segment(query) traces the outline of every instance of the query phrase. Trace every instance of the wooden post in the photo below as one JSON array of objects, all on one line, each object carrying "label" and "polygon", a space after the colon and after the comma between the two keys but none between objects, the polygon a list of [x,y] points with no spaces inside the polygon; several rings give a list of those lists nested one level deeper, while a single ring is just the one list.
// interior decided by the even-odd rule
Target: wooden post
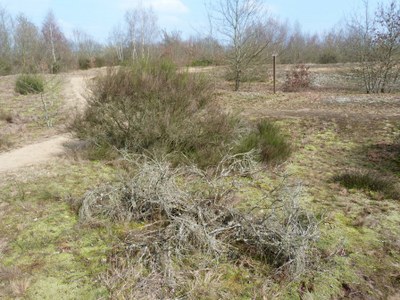
[{"label": "wooden post", "polygon": [[275,95],[276,91],[276,56],[274,53],[273,58],[273,92]]}]

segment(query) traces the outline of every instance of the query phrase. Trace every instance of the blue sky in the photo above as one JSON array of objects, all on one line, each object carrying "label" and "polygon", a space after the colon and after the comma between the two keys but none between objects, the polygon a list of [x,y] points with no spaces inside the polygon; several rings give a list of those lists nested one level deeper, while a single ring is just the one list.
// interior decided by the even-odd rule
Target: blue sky
[{"label": "blue sky", "polygon": [[[208,27],[207,15],[204,2],[209,0],[0,0],[0,5],[13,15],[21,12],[28,16],[35,24],[40,25],[47,12],[52,9],[67,36],[73,29],[78,28],[83,30],[101,42],[106,41],[107,37],[114,26],[124,21],[125,11],[136,6],[140,1],[145,5],[151,5],[158,16],[158,23],[160,27],[169,31],[174,30],[180,31],[186,36],[206,31]],[[310,32],[324,32],[340,22],[347,15],[362,8],[362,0],[265,0],[264,2],[272,15],[276,16],[283,21],[288,20],[292,24],[297,21],[301,24],[302,30]],[[370,5],[374,8],[377,4],[378,0],[370,0]]]}]

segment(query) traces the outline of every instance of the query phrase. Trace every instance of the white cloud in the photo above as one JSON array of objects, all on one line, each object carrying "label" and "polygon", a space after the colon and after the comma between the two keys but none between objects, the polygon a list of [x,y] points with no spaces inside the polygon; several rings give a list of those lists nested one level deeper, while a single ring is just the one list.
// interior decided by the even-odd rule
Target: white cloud
[{"label": "white cloud", "polygon": [[189,12],[188,7],[180,0],[149,0],[145,1],[137,0],[120,0],[120,7],[123,9],[127,9],[136,7],[139,5],[150,6],[157,12],[161,14],[172,14],[174,15],[179,14],[183,14]]}]

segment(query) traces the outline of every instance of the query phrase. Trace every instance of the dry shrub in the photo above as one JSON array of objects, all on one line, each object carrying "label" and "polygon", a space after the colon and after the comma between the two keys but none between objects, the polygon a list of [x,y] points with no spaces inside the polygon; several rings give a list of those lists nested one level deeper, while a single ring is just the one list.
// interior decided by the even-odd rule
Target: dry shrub
[{"label": "dry shrub", "polygon": [[10,148],[13,144],[12,139],[11,141],[11,136],[7,134],[1,134],[0,132],[0,149],[6,149]]},{"label": "dry shrub", "polygon": [[[188,275],[200,268],[213,268],[216,262],[222,260],[235,260],[247,256],[270,264],[295,276],[306,272],[309,257],[313,243],[318,237],[317,223],[313,216],[299,206],[300,189],[289,189],[271,204],[261,209],[264,213],[255,214],[236,210],[230,204],[230,189],[224,188],[214,182],[221,179],[207,177],[204,172],[195,168],[173,169],[165,162],[153,161],[149,160],[140,165],[136,175],[113,185],[107,185],[87,192],[83,199],[79,214],[81,222],[92,222],[97,219],[132,221],[145,225],[129,232],[110,258],[112,267],[109,273],[104,276],[104,281],[111,290],[132,299],[155,299],[175,297],[180,293],[186,293],[182,287]],[[191,188],[189,183],[182,182],[182,178],[189,178],[197,185],[205,187],[200,190]]]},{"label": "dry shrub", "polygon": [[286,79],[283,88],[284,91],[289,92],[294,92],[309,88],[309,87],[311,83],[311,75],[309,69],[309,67],[303,64],[297,64],[299,65],[294,65],[291,69],[291,70],[286,73]]},{"label": "dry shrub", "polygon": [[177,153],[178,161],[184,156],[202,166],[215,165],[227,151],[227,146],[232,138],[234,129],[234,121],[222,112],[214,103],[213,87],[203,75],[178,72],[172,64],[165,62],[150,63],[138,63],[130,68],[120,68],[116,70],[109,70],[107,75],[97,79],[92,88],[92,95],[88,100],[88,107],[84,116],[76,120],[74,127],[79,137],[92,140],[95,145],[102,147],[111,145],[119,149],[124,149],[135,153],[154,152],[163,154],[168,153]]},{"label": "dry shrub", "polygon": [[7,112],[2,109],[0,109],[0,121],[6,121],[8,123],[13,123],[14,121],[13,115],[11,113]]},{"label": "dry shrub", "polygon": [[[17,267],[4,267],[0,265],[0,282],[7,282],[8,285],[5,292],[8,294],[12,294],[15,298],[19,298],[24,297],[30,285],[31,281],[22,270]],[[2,294],[0,292],[0,297]]]}]

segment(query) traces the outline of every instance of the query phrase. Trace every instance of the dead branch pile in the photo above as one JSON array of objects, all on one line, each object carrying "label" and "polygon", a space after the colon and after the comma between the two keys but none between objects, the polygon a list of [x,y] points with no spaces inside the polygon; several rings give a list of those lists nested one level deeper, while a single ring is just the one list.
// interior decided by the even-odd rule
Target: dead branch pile
[{"label": "dead branch pile", "polygon": [[[132,230],[126,237],[118,257],[126,255],[138,274],[130,278],[137,278],[129,284],[125,281],[122,285],[126,290],[145,291],[137,287],[145,286],[147,281],[155,281],[163,293],[160,297],[172,294],[179,286],[180,275],[190,257],[198,255],[208,258],[206,265],[213,261],[246,255],[263,260],[278,267],[286,266],[294,274],[304,273],[311,244],[317,237],[317,223],[311,215],[299,207],[300,190],[293,191],[289,190],[279,199],[269,206],[249,213],[238,211],[228,205],[229,191],[220,191],[221,185],[208,185],[212,181],[200,171],[191,171],[189,175],[187,169],[172,169],[166,162],[146,161],[135,176],[118,184],[104,186],[85,194],[79,214],[82,221],[105,218],[117,221],[133,221],[147,224],[136,230]],[[192,192],[184,183],[184,176],[189,176],[200,186],[207,186],[208,191]],[[126,265],[126,260],[117,260],[113,264],[115,270],[131,270]],[[114,271],[110,276],[122,280]],[[145,299],[145,294],[135,296]],[[108,276],[108,282],[115,282]]]}]

